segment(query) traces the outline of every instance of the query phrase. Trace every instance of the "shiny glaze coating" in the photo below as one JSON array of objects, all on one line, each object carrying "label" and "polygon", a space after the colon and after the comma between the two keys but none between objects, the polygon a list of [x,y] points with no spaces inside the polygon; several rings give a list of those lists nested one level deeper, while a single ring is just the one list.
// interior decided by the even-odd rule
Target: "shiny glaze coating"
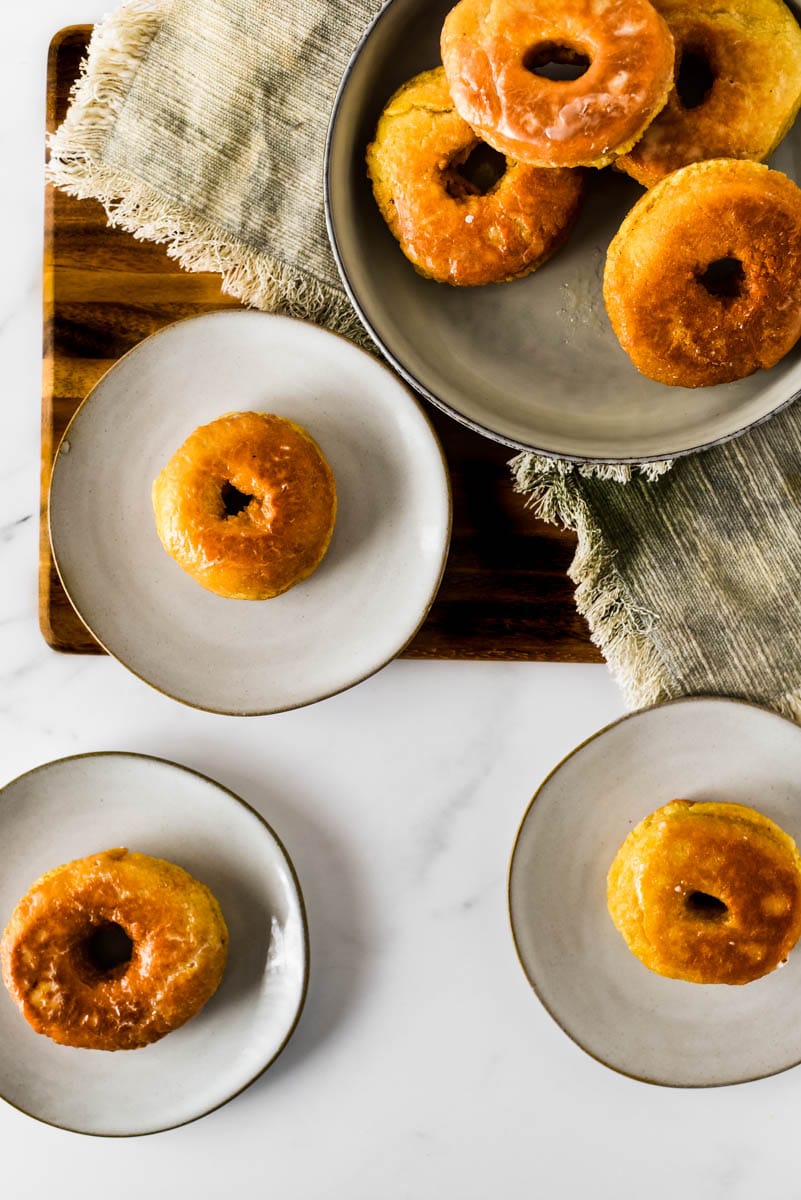
[{"label": "shiny glaze coating", "polygon": [[[636,826],[623,843],[609,871],[607,899],[611,918],[631,950],[649,969],[664,976],[702,984],[745,984],[770,972],[785,960],[801,934],[801,858],[793,840],[768,818],[745,805],[674,801],[657,810]],[[725,911],[699,901],[699,893],[725,905]]]},{"label": "shiny glaze coating", "polygon": [[783,0],[652,0],[668,24],[675,41],[677,71],[685,54],[705,62],[712,78],[711,87],[700,103],[685,109],[678,91],[672,90],[667,104],[630,153],[616,160],[615,165],[649,188],[670,172],[692,162],[721,157],[766,160],[790,128],[801,105],[801,29]]},{"label": "shiny glaze coating", "polygon": [[[196,1015],[217,989],[225,968],[229,935],[217,901],[207,887],[171,862],[116,848],[65,864],[41,876],[19,902],[0,942],[0,959],[5,987],[33,1029],[64,1045],[98,1050],[129,1050],[155,1042]],[[132,941],[131,960],[105,971],[94,962],[89,949],[92,935],[108,924],[118,925]]]},{"label": "shiny glaze coating", "polygon": [[581,172],[542,170],[507,160],[505,172],[485,195],[458,174],[458,169],[481,142],[455,110],[442,67],[422,73],[403,85],[388,102],[367,152],[368,171],[379,208],[407,258],[423,276],[454,285],[471,286],[508,281],[533,271],[555,252],[568,235],[579,210],[583,187]]},{"label": "shiny glaze coating", "polygon": [[[604,300],[616,336],[640,372],[653,379],[672,386],[697,387],[729,382],[775,365],[794,345],[801,334],[801,190],[783,174],[746,160],[713,160],[689,165],[665,178],[636,203],[609,246],[604,279]],[[742,275],[732,294],[717,294],[702,283],[711,264],[729,260],[739,263]]]},{"label": "shiny glaze coating", "polygon": [[[648,0],[568,0],[557,5],[548,0],[461,0],[445,19],[441,40],[442,59],[457,111],[485,141],[502,153],[533,165],[557,167],[603,166],[632,147],[665,104],[673,84],[674,48],[668,27]],[[564,57],[584,56],[590,63],[584,74],[574,80],[552,80],[536,74],[527,65],[541,53],[547,60],[549,48],[556,48]]]},{"label": "shiny glaze coating", "polygon": [[[288,419],[269,413],[231,413],[195,430],[179,448],[154,482],[152,496],[158,534],[167,552],[202,586],[226,598],[257,600],[272,598],[309,576],[320,563],[330,543],[336,516],[336,490],[333,474],[318,445],[304,429]],[[248,501],[241,511],[228,516],[225,497],[231,487]]]}]

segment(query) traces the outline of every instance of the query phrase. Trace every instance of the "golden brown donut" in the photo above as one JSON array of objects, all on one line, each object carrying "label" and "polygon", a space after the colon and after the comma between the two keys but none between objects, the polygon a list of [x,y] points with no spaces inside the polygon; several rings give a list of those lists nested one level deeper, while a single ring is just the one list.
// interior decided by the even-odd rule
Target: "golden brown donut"
[{"label": "golden brown donut", "polygon": [[767,974],[785,960],[801,934],[801,860],[795,842],[771,820],[747,806],[722,803],[696,803],[677,799],[654,812],[635,827],[620,847],[608,875],[608,906],[613,922],[631,950],[650,970],[667,977],[703,984],[744,984]]},{"label": "golden brown donut", "polygon": [[665,107],[632,150],[613,164],[649,188],[670,172],[695,161],[720,157],[765,160],[790,129],[801,104],[801,30],[783,0],[652,0],[667,23],[675,40],[677,84]]},{"label": "golden brown donut", "polygon": [[226,598],[260,600],[276,596],[311,575],[324,557],[333,533],[337,506],[334,476],[320,448],[306,430],[290,420],[270,413],[231,413],[195,430],[176,452],[154,482],[152,496],[158,534],[166,551],[202,586]]},{"label": "golden brown donut", "polygon": [[442,67],[422,73],[403,85],[390,99],[379,120],[376,135],[367,152],[368,171],[380,211],[407,258],[423,276],[454,285],[475,286],[512,280],[535,270],[565,241],[579,211],[583,182],[580,172],[540,170],[508,160],[500,160],[501,177],[486,191],[458,172],[482,142],[455,111]]},{"label": "golden brown donut", "polygon": [[[667,25],[647,0],[461,0],[446,17],[441,38],[442,59],[457,110],[478,134],[499,152],[533,165],[558,167],[603,166],[632,147],[665,104],[673,84],[674,47]],[[549,62],[572,62],[589,62],[585,73],[573,80],[553,80],[534,73]]]},{"label": "golden brown donut", "polygon": [[41,876],[18,903],[0,943],[0,959],[5,987],[33,1029],[64,1045],[99,1050],[132,1050],[155,1042],[196,1015],[215,992],[221,980],[227,959],[228,933],[219,905],[209,889],[181,868],[167,861],[122,849],[113,849],[65,864]]},{"label": "golden brown donut", "polygon": [[630,211],[608,249],[604,281],[604,299],[613,330],[638,370],[652,379],[672,386],[697,387],[729,382],[775,365],[793,346],[801,334],[801,190],[783,174],[746,160],[711,160],[690,165],[670,175],[645,194]]}]

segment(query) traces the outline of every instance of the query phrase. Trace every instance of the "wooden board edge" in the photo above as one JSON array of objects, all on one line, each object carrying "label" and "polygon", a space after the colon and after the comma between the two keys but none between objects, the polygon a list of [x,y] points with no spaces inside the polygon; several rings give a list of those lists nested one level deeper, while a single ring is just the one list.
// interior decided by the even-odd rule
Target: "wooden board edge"
[{"label": "wooden board edge", "polygon": [[563,665],[588,665],[603,664],[605,661],[598,650],[591,644],[585,652],[584,648],[571,652],[563,648],[563,657],[556,659],[548,654],[546,649],[536,652],[526,651],[479,649],[474,650],[461,648],[458,652],[435,647],[417,649],[412,643],[397,656],[399,659],[438,662],[557,663]]},{"label": "wooden board edge", "polygon": [[[48,496],[53,452],[54,348],[53,341],[54,305],[53,261],[54,257],[54,202],[52,186],[45,182],[43,268],[43,348],[41,420],[40,501],[39,540],[39,626],[46,643],[54,649],[65,649],[53,628],[51,617],[52,577],[49,539]],[[57,60],[60,47],[73,26],[58,31],[50,41],[47,59],[47,83],[45,131],[47,136],[53,132],[55,124],[56,84]]]},{"label": "wooden board edge", "polygon": [[[104,653],[87,632],[87,642],[79,645],[72,641],[65,641],[53,626],[54,589],[58,584],[50,546],[48,500],[52,464],[56,448],[53,435],[55,371],[54,358],[54,322],[55,318],[54,271],[54,187],[46,181],[44,205],[43,270],[43,349],[41,411],[40,509],[39,520],[38,618],[40,631],[47,645],[54,650],[64,653]],[[48,136],[55,131],[56,117],[58,56],[63,44],[73,38],[84,43],[91,37],[92,25],[76,24],[59,29],[50,40],[47,53],[45,131]]]}]

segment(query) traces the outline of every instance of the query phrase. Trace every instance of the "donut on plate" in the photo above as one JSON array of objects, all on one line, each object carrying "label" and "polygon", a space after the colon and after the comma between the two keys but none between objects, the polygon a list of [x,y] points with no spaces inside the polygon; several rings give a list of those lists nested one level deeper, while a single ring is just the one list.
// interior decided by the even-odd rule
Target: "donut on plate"
[{"label": "donut on plate", "polygon": [[679,799],[660,808],[637,825],[622,844],[608,874],[608,908],[613,921],[632,953],[656,974],[701,984],[745,984],[770,972],[785,960],[801,934],[801,859],[794,841],[771,820],[747,806],[723,803],[695,803]]},{"label": "donut on plate", "polygon": [[683,167],[646,192],[628,214],[608,248],[603,289],[607,312],[617,337],[639,371],[654,380],[673,386],[696,387],[725,383],[773,366],[793,347],[801,334],[801,190],[783,174],[747,160],[710,160]]},{"label": "donut on plate", "polygon": [[[379,209],[405,255],[423,276],[454,285],[475,286],[512,280],[535,270],[565,241],[579,210],[583,184],[581,172],[539,170],[496,155],[485,146],[454,108],[442,67],[422,73],[403,85],[388,102],[367,152],[368,172]],[[476,154],[485,156],[476,167]]]},{"label": "donut on plate", "polygon": [[[603,166],[632,148],[665,104],[673,84],[674,46],[668,27],[648,0],[525,0],[461,0],[446,17],[441,38],[442,59],[457,111],[491,147],[522,162],[551,167]],[[554,63],[587,65],[583,74],[573,79],[551,79],[537,72]]]},{"label": "donut on plate", "polygon": [[217,901],[208,888],[175,864],[124,849],[114,849],[71,862],[42,875],[18,903],[0,943],[0,961],[6,988],[32,1028],[62,1045],[101,1050],[131,1050],[153,1043],[195,1016],[218,988],[227,960],[228,932]]},{"label": "donut on plate", "polygon": [[719,157],[742,158],[760,161],[767,158],[789,130],[801,105],[801,29],[783,0],[652,0],[671,30],[676,46],[676,85],[665,107],[630,152],[615,161],[615,166],[649,188],[670,172],[695,161]]},{"label": "donut on plate", "polygon": [[333,473],[317,443],[305,429],[288,419],[269,413],[230,413],[194,431],[170,459],[153,484],[152,497],[158,534],[165,549],[193,579],[207,589],[226,598],[260,600],[275,597],[310,575],[322,561],[330,542],[336,517],[336,491]]}]

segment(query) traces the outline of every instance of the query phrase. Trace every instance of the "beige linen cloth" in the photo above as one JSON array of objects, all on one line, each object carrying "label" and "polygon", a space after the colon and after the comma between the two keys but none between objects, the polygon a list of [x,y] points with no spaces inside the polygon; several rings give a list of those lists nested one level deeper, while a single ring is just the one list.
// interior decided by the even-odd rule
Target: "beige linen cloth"
[{"label": "beige linen cloth", "polygon": [[167,243],[169,253],[188,269],[220,272],[225,290],[247,303],[308,318],[364,341],[367,337],[342,290],[325,231],[322,182],[325,135],[336,90],[353,49],[381,4],[374,0],[130,0],[95,28],[83,73],[65,121],[50,141],[50,179],[75,195],[99,198],[112,222],[142,238]]},{"label": "beige linen cloth", "polygon": [[[364,333],[341,287],[324,230],[322,179],[325,132],[336,89],[351,52],[380,5],[375,0],[132,0],[98,26],[68,117],[51,142],[50,179],[75,195],[99,198],[112,221],[142,238],[158,241],[188,269],[219,271],[226,289],[247,303],[308,318],[366,343]],[[543,516],[576,529],[580,543],[572,569],[578,605],[633,707],[685,694],[719,693],[752,699],[801,719],[801,408],[795,404],[765,425],[723,447],[632,477],[625,467],[589,475],[523,454],[513,462],[516,483]]]}]

